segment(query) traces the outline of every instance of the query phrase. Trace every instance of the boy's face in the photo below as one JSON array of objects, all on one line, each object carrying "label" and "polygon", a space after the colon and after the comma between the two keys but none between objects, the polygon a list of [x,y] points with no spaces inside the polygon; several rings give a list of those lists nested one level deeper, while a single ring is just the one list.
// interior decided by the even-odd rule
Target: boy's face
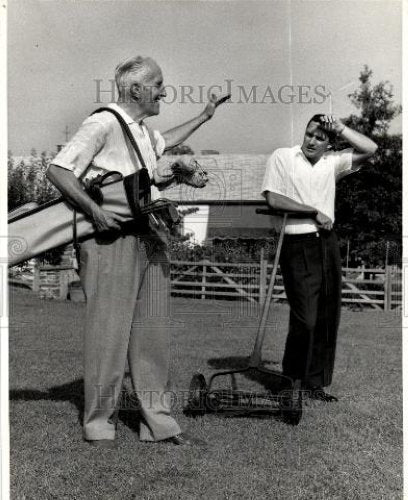
[{"label": "boy's face", "polygon": [[315,122],[310,122],[306,129],[302,146],[301,147],[302,150],[307,159],[314,163],[318,161],[323,155],[327,151],[329,144],[329,138],[327,134],[321,127],[319,123]]}]

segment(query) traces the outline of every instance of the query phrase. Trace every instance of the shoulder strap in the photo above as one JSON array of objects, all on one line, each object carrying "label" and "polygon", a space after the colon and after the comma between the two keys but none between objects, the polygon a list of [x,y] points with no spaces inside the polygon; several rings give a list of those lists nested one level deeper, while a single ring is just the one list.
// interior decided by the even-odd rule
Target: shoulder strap
[{"label": "shoulder strap", "polygon": [[142,167],[143,168],[147,169],[145,162],[136,141],[127,124],[121,115],[115,110],[111,108],[107,107],[101,107],[94,111],[91,115],[101,112],[107,111],[111,113],[116,117],[120,124],[124,133],[129,139],[137,155],[139,160]]},{"label": "shoulder strap", "polygon": [[154,137],[154,133],[152,129],[146,124],[143,125],[146,127],[150,140],[152,146],[156,159],[158,159],[158,157],[156,149],[156,138]]}]

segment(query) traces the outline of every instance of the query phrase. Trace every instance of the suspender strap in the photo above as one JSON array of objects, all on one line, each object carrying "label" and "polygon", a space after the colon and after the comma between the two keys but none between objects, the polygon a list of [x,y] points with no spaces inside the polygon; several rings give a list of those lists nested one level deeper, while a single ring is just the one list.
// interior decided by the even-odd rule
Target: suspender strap
[{"label": "suspender strap", "polygon": [[158,158],[158,157],[156,152],[156,148],[153,146],[157,143],[156,142],[153,131],[150,128],[150,127],[145,124],[143,125],[146,127],[150,140],[152,146],[157,160]]},{"label": "suspender strap", "polygon": [[[136,141],[127,124],[123,118],[120,113],[113,109],[108,107],[102,107],[94,111],[91,115],[97,113],[106,111],[112,113],[116,117],[120,124],[125,135],[127,136],[135,151],[142,167],[147,169],[144,159],[141,153]],[[149,134],[150,140],[152,135]]]},{"label": "suspender strap", "polygon": [[[148,219],[146,216],[142,216],[140,208],[140,200],[144,206],[151,201],[150,186],[151,182],[147,167],[138,145],[128,125],[120,113],[113,109],[108,107],[101,107],[94,111],[92,114],[98,113],[106,111],[112,113],[117,119],[121,126],[124,135],[127,136],[137,155],[142,168],[142,169],[131,176],[126,176],[124,179],[124,185],[129,205],[135,218],[139,219],[140,226],[144,226],[148,224]],[[150,141],[152,142],[152,135],[148,129]]]}]

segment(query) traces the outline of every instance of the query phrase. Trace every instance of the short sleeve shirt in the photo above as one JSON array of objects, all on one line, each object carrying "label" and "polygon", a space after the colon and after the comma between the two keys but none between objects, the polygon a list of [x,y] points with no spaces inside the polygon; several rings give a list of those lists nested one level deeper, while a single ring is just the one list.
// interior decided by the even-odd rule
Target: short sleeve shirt
[{"label": "short sleeve shirt", "polygon": [[[267,191],[283,195],[295,201],[312,207],[322,212],[334,222],[335,185],[337,179],[352,171],[352,155],[353,149],[347,149],[337,152],[326,152],[316,164],[312,165],[305,156],[299,145],[292,148],[282,148],[275,150],[268,160],[262,187],[262,193],[265,197]],[[317,225],[313,219],[289,219],[286,229],[286,234],[299,234],[317,231]]]},{"label": "short sleeve shirt", "polygon": [[[52,161],[53,164],[71,171],[80,179],[91,179],[108,171],[118,171],[125,176],[133,173],[141,168],[139,160],[129,140],[124,134],[119,122],[113,114],[106,111],[94,114],[87,118],[74,136]],[[152,145],[147,127],[134,121],[118,104],[109,104],[109,107],[120,113],[128,125],[138,145],[151,177],[156,165],[156,159],[163,154],[165,147],[164,137],[157,131],[153,131],[153,143]],[[156,187],[152,185],[152,199],[156,199],[159,195]]]}]

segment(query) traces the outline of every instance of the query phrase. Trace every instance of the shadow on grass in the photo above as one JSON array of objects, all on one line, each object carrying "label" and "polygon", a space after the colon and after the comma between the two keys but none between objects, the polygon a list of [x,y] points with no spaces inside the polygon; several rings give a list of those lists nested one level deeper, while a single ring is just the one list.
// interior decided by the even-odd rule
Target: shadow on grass
[{"label": "shadow on grass", "polygon": [[[48,390],[43,391],[32,389],[28,389],[10,390],[8,398],[12,401],[48,401],[69,402],[77,408],[78,414],[78,422],[82,425],[84,410],[84,382],[82,378],[65,384],[49,388]],[[124,387],[121,393],[121,400],[119,404],[119,413],[115,412],[112,419],[115,424],[119,419],[134,432],[139,433],[140,423],[140,416],[138,403],[134,395]]]}]

